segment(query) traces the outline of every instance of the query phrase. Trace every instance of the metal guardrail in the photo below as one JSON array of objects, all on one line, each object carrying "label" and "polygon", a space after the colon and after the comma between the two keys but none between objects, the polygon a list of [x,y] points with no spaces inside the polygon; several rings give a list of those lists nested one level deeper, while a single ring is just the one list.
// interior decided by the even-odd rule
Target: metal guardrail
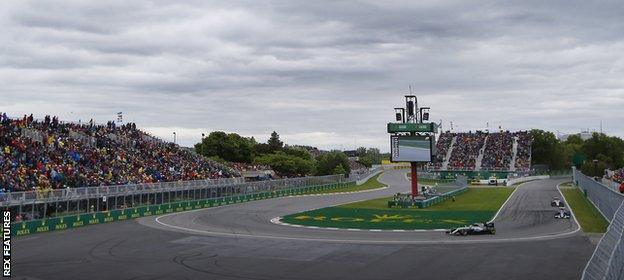
[{"label": "metal guardrail", "polygon": [[287,189],[295,190],[314,186],[349,183],[355,180],[345,178],[344,175],[326,175],[328,176],[304,177],[287,179],[251,182],[243,182],[237,179],[228,179],[148,184],[58,190],[47,192],[25,192],[14,197],[10,201],[6,201],[0,207],[12,209],[16,217],[11,217],[17,221],[17,216],[22,220],[38,220],[67,214],[68,212],[83,213],[121,209],[138,205],[155,205],[185,200],[191,200],[226,197],[279,191]]},{"label": "metal guardrail", "polygon": [[90,198],[128,194],[135,194],[173,190],[183,190],[191,188],[225,185],[240,183],[244,183],[244,178],[224,178],[205,180],[186,181],[164,182],[140,184],[117,185],[111,186],[71,188],[43,190],[26,191],[5,193],[0,199],[0,207],[10,206],[38,202],[50,202],[61,201],[71,199]]},{"label": "metal guardrail", "polygon": [[608,186],[601,183],[573,168],[573,181],[587,196],[587,197],[610,223],[606,233],[601,239],[593,254],[583,272],[582,279],[587,280],[609,280],[624,279],[624,196]]},{"label": "metal guardrail", "polygon": [[110,186],[56,189],[7,193],[0,197],[0,207],[6,207],[37,203],[52,203],[61,201],[87,199],[118,196],[130,195],[150,194],[173,191],[198,190],[214,187],[231,186],[236,185],[239,189],[260,190],[267,191],[287,187],[307,186],[311,185],[329,183],[342,182],[346,181],[343,175],[328,175],[326,176],[304,177],[265,181],[253,182],[244,182],[244,178],[225,178],[205,180],[167,182]]}]

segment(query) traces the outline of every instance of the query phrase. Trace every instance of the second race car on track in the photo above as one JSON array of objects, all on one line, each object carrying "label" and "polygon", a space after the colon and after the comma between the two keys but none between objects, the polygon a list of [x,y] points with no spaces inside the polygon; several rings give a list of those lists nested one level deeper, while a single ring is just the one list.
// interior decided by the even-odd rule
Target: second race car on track
[{"label": "second race car on track", "polygon": [[475,223],[471,225],[462,227],[454,228],[450,229],[445,232],[450,235],[460,235],[464,236],[466,235],[489,234],[495,234],[496,230],[495,231],[494,223],[488,222],[484,223]]},{"label": "second race car on track", "polygon": [[563,207],[560,207],[558,211],[554,216],[554,218],[559,219],[570,219],[571,215],[572,214]]},{"label": "second race car on track", "polygon": [[558,197],[553,197],[552,201],[551,202],[551,206],[556,207],[563,207],[565,206],[562,200]]}]

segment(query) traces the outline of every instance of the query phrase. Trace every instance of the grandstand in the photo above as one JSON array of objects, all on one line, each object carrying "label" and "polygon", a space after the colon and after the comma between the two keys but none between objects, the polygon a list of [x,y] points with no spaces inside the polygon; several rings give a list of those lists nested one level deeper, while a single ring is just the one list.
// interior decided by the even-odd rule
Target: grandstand
[{"label": "grandstand", "polygon": [[0,189],[7,191],[21,191],[37,189],[55,189],[71,187],[80,187],[189,180],[198,180],[240,176],[239,172],[229,167],[206,159],[188,150],[154,137],[136,128],[136,124],[130,123],[118,126],[112,121],[105,125],[95,124],[92,120],[85,124],[59,121],[57,117],[46,116],[43,120],[35,120],[32,114],[19,119],[11,119],[5,114],[0,114]]},{"label": "grandstand", "polygon": [[493,133],[479,131],[473,132],[453,133],[448,131],[441,134],[436,144],[437,153],[433,167],[436,171],[492,171],[515,172],[526,172],[530,170],[532,138],[527,131],[514,132],[504,131]]},{"label": "grandstand", "polygon": [[620,168],[622,169],[615,170],[612,177],[613,181],[618,182],[616,183],[624,184],[624,168]]}]

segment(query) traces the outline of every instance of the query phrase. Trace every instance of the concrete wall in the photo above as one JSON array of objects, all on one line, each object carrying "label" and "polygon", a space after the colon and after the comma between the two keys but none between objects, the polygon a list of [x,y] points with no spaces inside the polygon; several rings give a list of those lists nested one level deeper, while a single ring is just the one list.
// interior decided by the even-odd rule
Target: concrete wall
[{"label": "concrete wall", "polygon": [[529,181],[534,180],[545,179],[549,179],[550,177],[550,175],[542,175],[538,176],[530,176],[517,178],[509,179],[507,182],[507,186],[511,186],[515,184]]},{"label": "concrete wall", "polygon": [[382,172],[385,169],[379,168],[372,171],[372,172],[365,177],[362,178],[356,181],[357,186],[358,185],[362,185],[363,184],[371,178]]}]

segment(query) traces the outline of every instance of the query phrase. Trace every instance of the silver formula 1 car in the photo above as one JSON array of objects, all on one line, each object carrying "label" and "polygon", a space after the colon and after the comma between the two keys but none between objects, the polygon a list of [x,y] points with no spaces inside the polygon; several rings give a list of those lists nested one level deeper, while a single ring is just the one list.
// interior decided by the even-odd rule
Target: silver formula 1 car
[{"label": "silver formula 1 car", "polygon": [[558,211],[554,216],[554,218],[559,219],[570,219],[571,215],[572,214],[563,207],[560,207]]},{"label": "silver formula 1 car", "polygon": [[551,206],[554,207],[565,207],[564,202],[558,197],[553,197],[553,199],[551,201]]},{"label": "silver formula 1 car", "polygon": [[495,234],[496,230],[495,231],[494,223],[488,222],[484,223],[475,223],[471,225],[462,227],[454,228],[447,230],[446,233],[450,235],[460,235],[464,236],[466,235],[489,234]]}]

